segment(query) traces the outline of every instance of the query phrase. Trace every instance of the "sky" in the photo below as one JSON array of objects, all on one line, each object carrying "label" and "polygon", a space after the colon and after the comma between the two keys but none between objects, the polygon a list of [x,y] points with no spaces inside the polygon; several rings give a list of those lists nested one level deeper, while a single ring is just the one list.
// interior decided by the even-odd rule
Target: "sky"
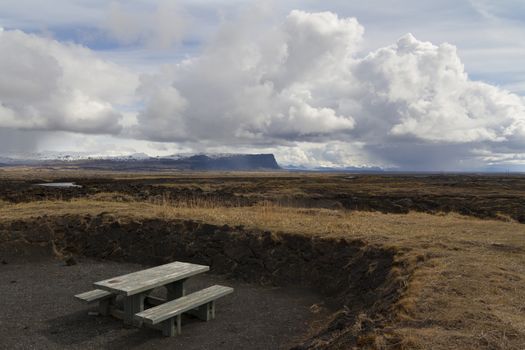
[{"label": "sky", "polygon": [[0,156],[14,157],[46,152],[109,156],[142,153],[157,156],[185,153],[274,153],[279,164],[309,167],[378,167],[401,170],[453,171],[494,170],[525,171],[525,0],[393,0],[345,1],[137,0],[133,1],[59,0],[48,2],[33,0],[1,0],[0,5]]}]

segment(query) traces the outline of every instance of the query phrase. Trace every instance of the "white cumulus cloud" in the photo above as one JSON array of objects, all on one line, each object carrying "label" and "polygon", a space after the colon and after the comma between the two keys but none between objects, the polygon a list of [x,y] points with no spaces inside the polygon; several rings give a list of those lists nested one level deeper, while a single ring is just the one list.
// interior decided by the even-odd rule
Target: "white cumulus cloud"
[{"label": "white cumulus cloud", "polygon": [[[502,88],[470,79],[455,46],[447,43],[436,44],[416,39],[412,34],[406,34],[390,45],[364,53],[364,27],[354,18],[341,17],[331,12],[309,12],[294,10],[280,20],[252,14],[236,20],[224,20],[217,32],[194,57],[159,68],[158,72],[138,77],[124,68],[100,59],[90,49],[12,30],[0,32],[0,127],[36,130],[59,130],[86,133],[111,133],[130,138],[157,142],[176,143],[181,147],[197,149],[272,150],[291,162],[331,165],[381,165],[411,169],[444,170],[476,168],[491,163],[520,162],[525,156],[525,99]],[[163,11],[146,18],[125,12],[119,5],[113,5],[109,24],[113,35],[124,42],[142,42],[146,45],[171,46],[187,28],[177,27],[178,11],[172,22],[163,17]],[[123,121],[123,115],[132,116]]]},{"label": "white cumulus cloud", "polygon": [[[353,19],[341,19],[331,13],[312,14],[293,10],[281,25],[266,32],[256,33],[249,27],[224,26],[217,36],[217,40],[211,43],[202,55],[176,65],[170,72],[173,80],[167,80],[165,70],[156,77],[146,77],[148,82],[157,79],[165,84],[165,89],[156,88],[159,94],[165,94],[166,89],[176,89],[180,97],[178,112],[173,123],[171,141],[178,141],[187,138],[213,140],[220,142],[239,142],[266,143],[273,140],[286,141],[301,139],[321,138],[351,130],[355,125],[351,115],[339,112],[336,104],[326,102],[323,96],[329,92],[318,93],[317,89],[322,85],[327,85],[339,74],[333,70],[340,63],[345,64],[357,49],[364,29]],[[159,116],[167,109],[172,109],[174,101],[153,98],[147,93],[149,105],[139,119],[139,127],[144,137],[160,140],[170,140],[169,131],[163,122],[154,122],[166,119]],[[151,83],[142,85],[141,91],[151,90]],[[186,131],[186,135],[179,134],[182,129]]]},{"label": "white cumulus cloud", "polygon": [[[136,131],[138,137],[164,141],[204,141],[219,144],[248,144],[265,146],[271,143],[297,147],[298,142],[316,142],[330,149],[331,159],[350,159],[343,154],[350,149],[340,146],[339,142],[360,143],[360,153],[367,154],[372,163],[393,166],[434,166],[438,167],[473,166],[483,160],[473,151],[481,149],[501,153],[503,148],[525,151],[525,98],[495,86],[469,79],[455,47],[447,43],[437,45],[419,40],[409,33],[393,44],[366,54],[360,51],[364,30],[355,18],[341,18],[331,12],[311,13],[296,10],[291,12],[281,23],[261,32],[257,23],[226,23],[215,38],[200,55],[172,66],[168,74],[149,76],[147,80],[160,82],[166,87],[148,95],[149,106],[141,113]],[[174,98],[161,98],[170,90]],[[169,117],[163,115],[168,110],[173,110]]]},{"label": "white cumulus cloud", "polygon": [[367,92],[360,98],[384,107],[382,113],[374,112],[375,116],[382,118],[381,122],[388,125],[386,136],[413,136],[419,139],[434,142],[455,142],[459,143],[488,141],[497,142],[505,142],[520,133],[525,116],[525,105],[522,97],[490,85],[469,80],[454,46],[447,44],[437,46],[427,42],[421,42],[409,34],[400,39],[395,45],[380,49],[368,55],[354,67],[354,71]]},{"label": "white cumulus cloud", "polygon": [[124,69],[113,64],[98,59],[92,51],[81,46],[60,43],[54,40],[14,30],[4,31],[0,32],[0,127],[21,129],[44,130],[61,130],[85,133],[119,133],[121,129],[120,123],[121,115],[116,106],[128,103],[133,95],[137,80],[135,76]]}]

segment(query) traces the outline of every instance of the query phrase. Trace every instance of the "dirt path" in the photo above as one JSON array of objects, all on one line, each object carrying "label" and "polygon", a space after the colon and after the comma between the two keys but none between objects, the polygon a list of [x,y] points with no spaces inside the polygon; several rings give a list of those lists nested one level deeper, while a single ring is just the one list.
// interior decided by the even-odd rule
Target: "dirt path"
[{"label": "dirt path", "polygon": [[313,314],[310,310],[311,305],[320,303],[321,298],[303,290],[261,287],[229,280],[225,281],[218,276],[208,275],[189,279],[188,292],[217,283],[235,287],[234,294],[218,301],[216,320],[206,323],[191,319],[183,320],[183,335],[173,338],[164,338],[156,331],[147,329],[125,328],[122,322],[109,317],[89,316],[88,311],[97,309],[76,301],[72,295],[91,289],[91,282],[142,269],[142,265],[97,261],[85,259],[73,266],[66,266],[61,262],[48,258],[41,258],[35,261],[10,261],[0,264],[0,289],[2,293],[0,300],[0,349],[186,349],[276,349],[290,347],[298,337],[308,331],[312,321],[321,319],[329,313],[321,307],[321,313]]}]

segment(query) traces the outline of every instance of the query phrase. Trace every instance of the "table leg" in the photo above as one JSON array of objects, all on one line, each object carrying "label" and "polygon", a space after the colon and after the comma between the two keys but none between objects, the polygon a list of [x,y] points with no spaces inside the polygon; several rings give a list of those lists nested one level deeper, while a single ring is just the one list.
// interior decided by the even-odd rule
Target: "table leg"
[{"label": "table leg", "polygon": [[110,297],[99,301],[99,305],[98,310],[99,308],[99,314],[105,316],[109,315],[112,307],[115,305],[116,296],[112,296]]},{"label": "table leg", "polygon": [[172,337],[176,335],[180,335],[181,333],[181,315],[176,316],[164,321],[162,324],[162,331],[164,336]]},{"label": "table leg", "polygon": [[189,311],[187,311],[187,313],[196,317],[204,321],[209,321],[213,319],[215,319],[215,301],[212,301],[197,308]]},{"label": "table leg", "polygon": [[167,301],[173,300],[181,297],[185,295],[185,289],[184,285],[185,279],[184,279],[166,285],[167,291]]},{"label": "table leg", "polygon": [[125,297],[123,301],[124,303],[124,320],[125,324],[138,326],[139,328],[142,324],[142,322],[134,320],[134,316],[135,314],[144,310],[144,300],[147,293],[142,293],[134,295]]}]

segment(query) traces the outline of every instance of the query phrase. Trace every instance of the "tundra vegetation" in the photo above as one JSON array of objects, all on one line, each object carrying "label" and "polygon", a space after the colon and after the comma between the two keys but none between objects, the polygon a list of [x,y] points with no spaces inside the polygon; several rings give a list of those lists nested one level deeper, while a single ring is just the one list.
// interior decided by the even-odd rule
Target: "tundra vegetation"
[{"label": "tundra vegetation", "polygon": [[[278,172],[273,173],[105,172],[89,172],[72,169],[6,168],[0,170],[0,233],[25,222],[26,239],[31,241],[29,229],[39,223],[50,228],[55,255],[65,257],[76,254],[89,254],[107,259],[140,261],[132,247],[140,238],[127,245],[126,240],[140,226],[165,246],[165,237],[179,233],[185,237],[172,247],[188,258],[215,263],[220,271],[251,282],[285,284],[288,276],[279,262],[284,260],[299,272],[306,285],[327,284],[316,272],[318,263],[320,272],[332,272],[335,283],[326,287],[325,295],[335,297],[340,308],[328,321],[318,324],[298,341],[298,348],[443,349],[521,349],[525,341],[525,175],[383,175],[296,173]],[[249,256],[244,252],[229,252],[224,244],[225,253],[211,250],[200,255],[186,248],[194,241],[203,251],[208,243],[216,245],[221,236],[236,242],[245,238]],[[93,240],[103,234],[109,235],[121,247],[110,251],[103,246],[95,253]],[[75,182],[83,187],[54,189],[35,185],[45,181]],[[233,266],[237,261],[250,262],[259,258],[263,263],[254,262],[253,269],[256,278]],[[143,250],[152,260],[173,257],[172,253],[158,252],[159,247],[153,246]],[[295,254],[294,249],[301,252],[301,256],[288,259],[281,254]],[[323,247],[324,241],[331,242],[332,256]],[[0,237],[0,244],[6,244],[6,234]],[[359,300],[363,308],[351,304]],[[281,255],[270,253],[280,249]],[[354,255],[349,260],[346,251]],[[83,229],[87,238],[81,237]]]}]

